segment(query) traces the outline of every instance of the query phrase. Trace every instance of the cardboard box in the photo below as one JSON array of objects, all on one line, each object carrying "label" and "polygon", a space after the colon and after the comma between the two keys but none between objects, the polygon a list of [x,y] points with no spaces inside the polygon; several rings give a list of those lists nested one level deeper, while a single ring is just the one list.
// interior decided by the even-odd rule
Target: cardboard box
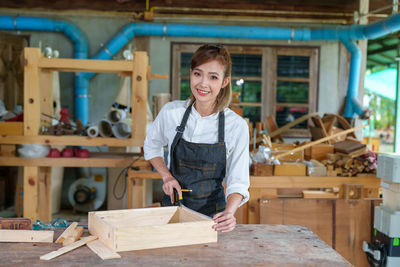
[{"label": "cardboard box", "polygon": [[275,165],[274,168],[274,175],[277,176],[305,176],[306,174],[306,165],[302,163],[286,163],[284,164]]},{"label": "cardboard box", "polygon": [[171,207],[149,208],[107,211],[89,212],[88,225],[90,234],[96,236],[107,246],[115,251],[125,251],[167,247],[217,242],[217,232],[211,227],[215,224],[211,218],[184,207],[173,206]]},{"label": "cardboard box", "polygon": [[252,164],[250,170],[251,175],[258,176],[272,176],[273,174],[273,170],[274,166],[273,164],[255,163],[256,164]]},{"label": "cardboard box", "polygon": [[320,161],[321,161],[327,158],[327,154],[331,154],[334,153],[334,146],[329,144],[318,144],[316,145],[315,145],[305,149],[304,152],[304,159],[308,161],[312,160],[310,159],[314,159]]}]

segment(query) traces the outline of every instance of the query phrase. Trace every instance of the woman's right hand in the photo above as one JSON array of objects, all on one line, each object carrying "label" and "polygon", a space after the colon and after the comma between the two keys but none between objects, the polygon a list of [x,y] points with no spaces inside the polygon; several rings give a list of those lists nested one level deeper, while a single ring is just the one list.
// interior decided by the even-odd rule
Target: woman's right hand
[{"label": "woman's right hand", "polygon": [[174,203],[174,189],[176,189],[180,197],[182,195],[181,190],[181,188],[177,180],[171,175],[170,175],[166,177],[163,177],[163,182],[164,182],[162,187],[165,194],[170,196],[171,202],[172,203]]}]

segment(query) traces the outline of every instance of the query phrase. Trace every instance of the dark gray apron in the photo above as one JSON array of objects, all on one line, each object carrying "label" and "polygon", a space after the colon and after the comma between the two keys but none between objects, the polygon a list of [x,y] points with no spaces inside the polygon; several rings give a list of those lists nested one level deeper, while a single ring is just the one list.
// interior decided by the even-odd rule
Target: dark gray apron
[{"label": "dark gray apron", "polygon": [[[215,144],[207,144],[187,142],[182,137],[192,106],[190,105],[186,110],[180,125],[176,129],[176,135],[171,146],[171,159],[170,170],[172,174],[178,181],[181,188],[193,190],[190,192],[182,192],[183,196],[182,204],[191,209],[206,215],[211,216],[224,210],[226,205],[224,191],[222,184],[223,178],[225,177],[226,163],[226,149],[224,141],[224,112],[219,112],[218,137],[218,142]],[[163,202],[163,206],[172,206],[169,195],[164,195]]]}]

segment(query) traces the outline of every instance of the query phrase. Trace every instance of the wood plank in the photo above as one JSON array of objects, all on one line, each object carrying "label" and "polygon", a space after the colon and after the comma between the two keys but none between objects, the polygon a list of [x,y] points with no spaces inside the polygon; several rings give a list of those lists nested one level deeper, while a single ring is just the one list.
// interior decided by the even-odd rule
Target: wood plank
[{"label": "wood plank", "polygon": [[132,146],[142,146],[146,135],[147,114],[148,96],[148,82],[146,78],[147,76],[149,58],[146,52],[134,52],[133,70],[132,74],[131,83],[131,89],[132,121],[132,138],[137,140],[141,140],[141,143]]},{"label": "wood plank", "polygon": [[262,199],[260,203],[260,224],[283,224],[284,219],[283,201],[285,200],[279,199]]},{"label": "wood plank", "polygon": [[48,116],[53,116],[54,116],[53,99],[53,72],[49,71],[41,71],[40,74],[40,113],[46,114],[47,116],[44,116],[41,114],[41,120],[45,126],[50,126],[52,121],[52,119]]},{"label": "wood plank", "polygon": [[52,168],[48,167],[39,167],[38,170],[38,215],[40,220],[45,221],[51,221],[52,219],[52,194],[51,185],[52,181],[51,180]]},{"label": "wood plank", "polygon": [[24,169],[23,173],[24,177],[23,192],[24,197],[23,198],[23,216],[32,220],[39,219],[38,202],[38,197],[39,167],[23,167]]},{"label": "wood plank", "polygon": [[8,230],[0,229],[0,242],[34,242],[53,243],[54,231],[49,231],[21,230]]},{"label": "wood plank", "polygon": [[371,216],[374,216],[371,213],[371,200],[347,200],[341,199],[336,201],[336,249],[341,255],[355,266],[368,266],[365,254],[362,249],[362,245],[363,241],[370,242],[372,233]]},{"label": "wood plank", "polygon": [[319,237],[329,245],[332,246],[332,239],[333,235],[332,230],[333,221],[332,206],[332,200],[310,199],[285,199],[283,203],[284,207],[284,219],[283,224],[294,225],[305,225]]},{"label": "wood plank", "polygon": [[63,233],[59,236],[55,242],[56,243],[62,243],[67,237],[71,235],[76,228],[77,228],[78,224],[77,222],[72,222]]},{"label": "wood plank", "polygon": [[62,241],[63,246],[67,246],[77,241],[82,235],[84,231],[84,228],[82,227],[76,227],[72,233],[70,234],[72,235],[67,236],[63,242]]},{"label": "wood plank", "polygon": [[39,133],[40,123],[40,95],[39,78],[39,74],[38,63],[41,56],[40,49],[36,48],[25,48],[24,52],[25,54],[24,78],[24,135],[29,136],[34,136]]},{"label": "wood plank", "polygon": [[0,135],[23,135],[23,122],[0,122]]},{"label": "wood plank", "polygon": [[121,147],[126,146],[143,146],[143,139],[137,138],[129,139],[107,138],[97,137],[93,138],[82,136],[52,136],[48,135],[34,136],[5,135],[4,135],[0,135],[0,144],[33,144],[56,145],[60,145],[65,146],[69,145],[74,146],[81,146],[83,143],[87,146],[117,146]]},{"label": "wood plank", "polygon": [[[113,73],[118,72],[132,72],[132,62],[124,60],[104,60],[82,59],[53,58],[48,58],[42,57],[38,62],[39,68],[51,70],[55,71],[76,72],[109,72]],[[36,48],[35,49],[40,50]]]},{"label": "wood plank", "polygon": [[86,244],[90,249],[102,259],[104,260],[120,258],[122,257],[117,253],[106,246],[99,240],[95,240]]},{"label": "wood plank", "polygon": [[[138,155],[133,153],[127,153],[121,154],[90,152],[90,158],[75,158],[77,157],[69,158],[41,158],[31,159],[19,157],[0,157],[0,166],[35,166],[50,167],[54,166],[75,167],[126,167],[132,164],[132,163]],[[143,159],[139,159],[133,163],[132,167],[137,167],[144,170],[152,168],[151,167],[148,162]]]},{"label": "wood plank", "polygon": [[85,237],[78,241],[67,246],[61,248],[57,250],[41,256],[40,257],[41,260],[50,260],[61,255],[73,250],[90,242],[97,239],[97,237],[95,236],[87,236],[89,237]]},{"label": "wood plank", "polygon": [[314,188],[324,188],[339,187],[343,184],[363,184],[365,188],[379,188],[381,179],[376,177],[325,177],[297,176],[279,176],[279,178],[272,176],[250,176],[250,180],[251,188]]}]

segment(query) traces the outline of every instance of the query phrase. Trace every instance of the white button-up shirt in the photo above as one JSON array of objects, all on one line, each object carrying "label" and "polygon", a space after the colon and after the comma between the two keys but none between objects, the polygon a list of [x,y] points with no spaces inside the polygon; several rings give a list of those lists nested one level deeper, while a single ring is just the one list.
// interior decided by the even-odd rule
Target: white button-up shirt
[{"label": "white button-up shirt", "polygon": [[[240,205],[248,201],[249,197],[249,135],[248,126],[245,120],[228,108],[224,109],[225,121],[225,132],[224,139],[226,146],[226,175],[223,182],[226,186],[226,197],[233,193],[240,193],[244,198]],[[144,145],[144,156],[147,161],[156,157],[163,157],[163,147],[168,145],[168,151],[171,151],[171,146],[176,134],[176,127],[180,125],[184,114],[188,105],[189,101],[175,101],[165,104],[154,121],[148,129]],[[204,117],[202,117],[193,106],[183,134],[183,139],[189,142],[197,143],[214,144],[218,142],[218,112]],[[168,155],[168,168],[170,161],[170,152]]]}]

